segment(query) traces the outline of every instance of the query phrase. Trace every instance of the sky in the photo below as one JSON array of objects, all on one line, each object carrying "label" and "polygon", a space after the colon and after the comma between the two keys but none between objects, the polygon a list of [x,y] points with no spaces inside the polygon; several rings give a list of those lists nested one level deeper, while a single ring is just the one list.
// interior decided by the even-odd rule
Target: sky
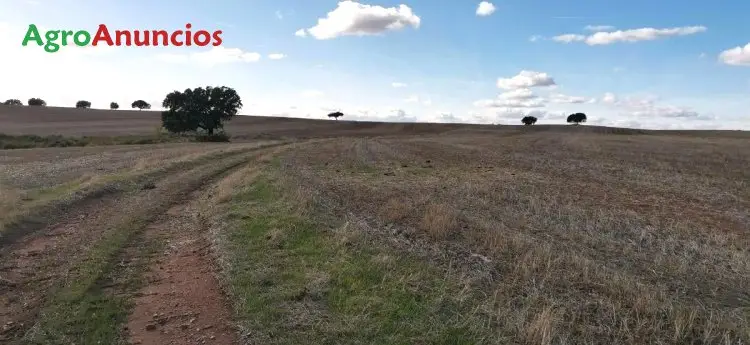
[{"label": "sky", "polygon": [[[77,100],[89,100],[94,108],[107,108],[112,100],[127,108],[135,99],[144,99],[157,109],[168,92],[202,86],[228,86],[238,91],[244,104],[241,114],[321,118],[334,111],[343,111],[344,119],[359,120],[518,124],[523,116],[536,116],[539,124],[564,124],[568,113],[586,112],[589,124],[646,129],[750,129],[750,24],[745,19],[750,1],[726,0],[719,3],[694,0],[608,0],[495,0],[491,1],[403,0],[330,1],[326,0],[220,0],[209,1],[83,0],[0,0],[0,61],[3,67],[0,99],[41,97],[51,106],[74,106]],[[87,30],[93,35],[101,23],[113,30],[184,30],[186,23],[192,23],[192,30],[223,31],[221,47],[152,47],[66,46],[51,54],[34,44],[20,45],[31,23],[45,30]]]}]

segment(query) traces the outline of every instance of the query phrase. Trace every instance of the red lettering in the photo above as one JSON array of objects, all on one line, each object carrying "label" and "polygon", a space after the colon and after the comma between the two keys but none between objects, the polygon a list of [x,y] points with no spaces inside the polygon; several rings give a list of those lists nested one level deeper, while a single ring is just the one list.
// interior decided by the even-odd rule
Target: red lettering
[{"label": "red lettering", "polygon": [[143,31],[135,30],[134,33],[134,44],[139,47],[144,46],[149,46],[150,44],[149,35],[149,31]]},{"label": "red lettering", "polygon": [[112,46],[113,42],[109,32],[107,26],[103,24],[100,24],[94,38],[92,42],[92,46],[97,46],[100,40],[106,41],[107,45]]},{"label": "red lettering", "polygon": [[152,30],[151,33],[153,42],[152,43],[153,46],[160,46],[158,37],[162,37],[162,46],[168,46],[169,44],[169,35],[167,31],[161,30]]},{"label": "red lettering", "polygon": [[171,39],[171,44],[175,46],[182,46],[184,43],[180,41],[178,41],[177,36],[184,34],[182,30],[177,30],[171,34],[170,41]]},{"label": "red lettering", "polygon": [[186,43],[184,43],[188,46],[192,46],[192,34],[190,30],[188,30],[192,28],[192,25],[189,23],[186,24],[186,29],[188,29],[185,33],[186,39]]},{"label": "red lettering", "polygon": [[221,36],[222,33],[224,33],[220,30],[213,32],[213,37],[214,41],[213,46],[220,46],[223,42]]},{"label": "red lettering", "polygon": [[126,40],[125,46],[130,46],[131,44],[131,34],[129,31],[125,31],[117,30],[115,33],[116,37],[115,42],[117,47],[122,45],[122,37],[125,36]]},{"label": "red lettering", "polygon": [[194,37],[194,41],[197,46],[203,47],[209,44],[211,40],[211,35],[208,31],[202,30],[196,32]]}]

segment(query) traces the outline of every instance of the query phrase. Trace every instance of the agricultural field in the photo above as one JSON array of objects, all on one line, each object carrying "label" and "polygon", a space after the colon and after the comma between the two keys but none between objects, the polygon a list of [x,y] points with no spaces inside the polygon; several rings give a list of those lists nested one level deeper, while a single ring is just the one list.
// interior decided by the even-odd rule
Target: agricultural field
[{"label": "agricultural field", "polygon": [[[227,125],[232,143],[192,143],[118,144],[0,150],[0,344],[661,344],[746,344],[750,342],[750,137],[744,132],[656,132],[581,126],[490,126],[366,123],[239,117]],[[150,134],[158,124],[158,116],[148,112],[51,109],[44,112],[23,107],[23,116],[0,112],[0,132],[13,135],[117,136]],[[46,127],[28,119],[53,118]]]}]

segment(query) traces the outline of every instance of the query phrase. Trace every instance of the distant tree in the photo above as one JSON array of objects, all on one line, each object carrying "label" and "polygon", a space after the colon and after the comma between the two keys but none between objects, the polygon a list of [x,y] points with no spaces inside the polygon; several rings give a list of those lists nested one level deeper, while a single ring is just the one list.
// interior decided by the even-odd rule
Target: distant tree
[{"label": "distant tree", "polygon": [[579,124],[582,122],[586,122],[587,118],[585,114],[583,113],[575,113],[573,114],[572,114],[567,117],[567,121],[568,123]]},{"label": "distant tree", "polygon": [[91,106],[91,102],[83,100],[79,100],[76,104],[76,108],[90,108]]},{"label": "distant tree", "polygon": [[46,102],[43,100],[39,98],[30,98],[27,103],[30,106],[46,106]]},{"label": "distant tree", "polygon": [[522,123],[525,125],[532,125],[536,123],[537,122],[537,118],[533,116],[526,116],[522,119]]},{"label": "distant tree", "polygon": [[343,116],[344,114],[340,112],[336,111],[338,112],[334,112],[327,115],[330,118],[336,118],[334,119],[338,120],[338,118]]},{"label": "distant tree", "polygon": [[133,109],[137,108],[140,110],[146,109],[150,109],[151,107],[151,105],[145,101],[143,100],[135,100],[131,105],[131,106]]},{"label": "distant tree", "polygon": [[12,106],[22,106],[23,104],[20,100],[16,99],[9,99],[4,102],[3,101],[3,105]]},{"label": "distant tree", "polygon": [[173,133],[195,132],[202,128],[209,136],[213,136],[216,129],[223,129],[223,121],[230,121],[232,117],[237,115],[238,111],[242,106],[241,98],[234,89],[225,86],[217,87],[208,86],[191,89],[187,89],[183,92],[177,91],[168,94],[161,105],[168,110],[162,112],[162,123],[164,128]]},{"label": "distant tree", "polygon": [[119,104],[115,102],[111,102],[110,105],[110,109],[115,110],[119,109]]}]

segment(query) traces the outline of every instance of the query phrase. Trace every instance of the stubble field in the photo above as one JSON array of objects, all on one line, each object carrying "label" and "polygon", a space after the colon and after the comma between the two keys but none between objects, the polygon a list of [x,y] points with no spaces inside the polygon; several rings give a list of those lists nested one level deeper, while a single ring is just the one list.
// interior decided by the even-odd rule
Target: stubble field
[{"label": "stubble field", "polygon": [[[742,344],[750,341],[750,138],[742,133],[658,132],[593,128],[384,124],[380,125],[252,118],[243,121],[275,124],[270,127],[227,127],[239,139],[229,144],[192,143],[1,150],[0,159],[0,343],[17,344],[195,344],[345,344]],[[5,118],[0,124],[28,132],[30,127]]]}]

